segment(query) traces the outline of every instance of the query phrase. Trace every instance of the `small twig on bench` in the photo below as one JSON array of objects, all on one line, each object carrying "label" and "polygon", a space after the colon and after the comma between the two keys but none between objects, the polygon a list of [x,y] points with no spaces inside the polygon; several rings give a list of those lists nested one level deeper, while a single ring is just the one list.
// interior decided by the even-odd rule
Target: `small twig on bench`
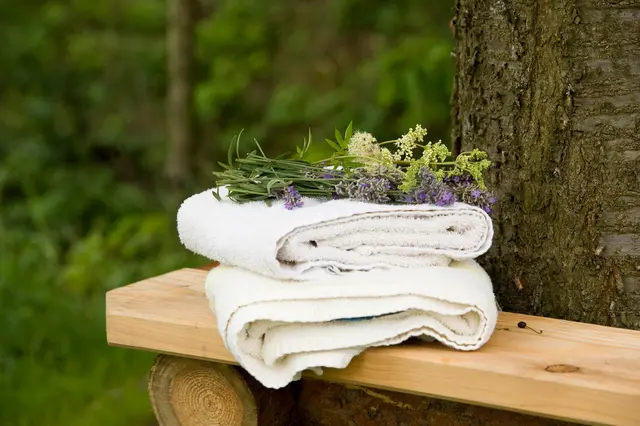
[{"label": "small twig on bench", "polygon": [[541,330],[539,331],[534,329],[527,325],[527,323],[523,321],[521,321],[517,323],[518,328],[525,329],[529,329],[533,331],[538,334],[542,334],[544,332]]}]

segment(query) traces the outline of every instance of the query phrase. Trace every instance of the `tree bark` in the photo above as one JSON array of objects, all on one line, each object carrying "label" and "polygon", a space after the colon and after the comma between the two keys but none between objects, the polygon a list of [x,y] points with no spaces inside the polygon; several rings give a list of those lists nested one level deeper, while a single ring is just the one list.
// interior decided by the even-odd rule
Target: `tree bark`
[{"label": "tree bark", "polygon": [[431,425],[442,426],[510,426],[514,425],[525,426],[570,426],[570,423],[488,408],[387,391],[369,389],[353,386],[346,386],[311,380],[304,380],[301,384],[302,388],[299,401],[300,410],[303,416],[302,426],[328,425],[333,426],[425,426]]},{"label": "tree bark", "polygon": [[190,176],[191,155],[194,136],[193,76],[194,46],[196,10],[196,0],[169,0],[167,4],[167,47],[168,85],[166,117],[168,136],[168,147],[165,162],[165,173],[171,182],[177,185],[183,184]]},{"label": "tree bark", "polygon": [[499,197],[494,245],[482,262],[494,280],[500,304],[507,310],[636,329],[640,326],[640,2],[636,0],[457,0],[455,22],[457,70],[453,100],[453,142],[464,150],[476,147],[486,150],[495,162],[489,181]]}]

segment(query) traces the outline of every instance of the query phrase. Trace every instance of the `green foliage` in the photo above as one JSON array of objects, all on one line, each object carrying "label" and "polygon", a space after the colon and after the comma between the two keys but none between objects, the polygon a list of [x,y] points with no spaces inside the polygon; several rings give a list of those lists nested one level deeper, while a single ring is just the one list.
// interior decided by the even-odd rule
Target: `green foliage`
[{"label": "green foliage", "polygon": [[[179,267],[196,265],[204,261],[188,254],[178,243],[174,225],[178,199],[168,194],[161,177],[165,152],[164,103],[166,80],[165,2],[150,0],[26,0],[20,3],[0,2],[0,36],[5,42],[0,50],[0,254],[0,408],[0,425],[144,425],[152,418],[143,383],[152,355],[107,347],[104,332],[104,291]],[[447,26],[451,7],[445,2],[357,0],[314,2],[243,0],[214,2],[201,0],[202,11],[197,25],[195,102],[199,140],[195,156],[201,160],[194,169],[192,192],[212,185],[211,167],[224,157],[232,137],[245,127],[244,140],[259,139],[266,155],[292,150],[311,127],[318,140],[334,137],[334,125],[344,129],[353,119],[353,132],[364,127],[383,137],[397,135],[418,121],[429,125],[430,132],[446,141],[451,74],[450,43]],[[319,142],[303,152],[305,161],[316,161],[332,154],[331,146]],[[349,136],[342,135],[342,150]]]},{"label": "green foliage", "polygon": [[[1,321],[3,325],[2,344],[0,348],[0,399],[3,408],[0,412],[0,424],[84,425],[91,424],[121,425],[144,424],[150,417],[145,386],[145,375],[152,359],[151,355],[106,347],[104,329],[104,291],[131,281],[194,263],[175,243],[173,221],[168,217],[147,213],[116,218],[111,226],[96,226],[65,251],[61,246],[64,238],[51,228],[27,230],[14,229],[5,222],[0,230],[0,277]],[[36,200],[32,208],[37,209],[40,200]]]},{"label": "green foliage", "polygon": [[487,153],[478,149],[475,149],[471,151],[461,153],[455,160],[453,169],[449,174],[453,176],[459,176],[467,173],[473,177],[477,182],[480,189],[486,189],[483,177],[483,172],[490,167],[492,163],[488,158]]},{"label": "green foliage", "polygon": [[265,2],[254,0],[239,0],[230,2],[221,2],[212,17],[201,22],[197,28],[197,58],[206,70],[206,78],[198,84],[196,95],[198,109],[204,117],[218,117],[221,113],[221,109],[242,95],[254,80],[267,75],[269,68],[269,43],[270,35],[268,24],[264,19],[266,13]]},{"label": "green foliage", "polygon": [[120,2],[120,8],[112,2],[77,0],[0,4],[0,36],[6,41],[0,52],[2,102],[0,106],[0,324],[0,425],[143,425],[152,418],[145,389],[145,377],[152,355],[107,347],[104,329],[104,292],[108,289],[196,262],[179,246],[175,233],[175,204],[169,208],[154,189],[162,159],[162,92],[164,84],[164,5],[150,1]]},{"label": "green foliage", "polygon": [[[244,0],[237,2],[221,2],[215,13],[199,22],[197,37],[198,62],[201,72],[196,94],[199,116],[202,123],[215,123],[214,138],[217,143],[204,148],[203,157],[208,158],[220,157],[239,129],[244,129],[246,139],[259,139],[270,155],[286,151],[299,142],[298,135],[309,127],[322,138],[332,135],[334,126],[344,128],[353,120],[355,129],[364,128],[384,138],[391,138],[416,123],[428,123],[431,133],[448,142],[450,92],[452,76],[451,41],[447,23],[450,18],[451,6],[447,1],[438,3],[414,1],[386,2],[379,0],[334,0],[330,2],[304,2]],[[332,152],[318,144],[308,157],[319,160]]]}]

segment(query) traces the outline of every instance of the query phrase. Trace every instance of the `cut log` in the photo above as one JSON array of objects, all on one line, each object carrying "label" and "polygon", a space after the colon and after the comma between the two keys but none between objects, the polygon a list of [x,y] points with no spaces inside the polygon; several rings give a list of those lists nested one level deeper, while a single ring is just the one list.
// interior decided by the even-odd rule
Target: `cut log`
[{"label": "cut log", "polygon": [[233,366],[173,356],[159,355],[150,373],[149,382],[149,393],[152,407],[160,426],[258,426],[258,413],[255,400],[243,378]]},{"label": "cut log", "polygon": [[[503,312],[499,318],[496,331],[488,343],[476,352],[464,352],[447,349],[441,345],[422,342],[368,349],[356,358],[344,370],[326,369],[320,379],[330,381],[440,398],[583,423],[636,426],[640,417],[640,332],[581,323]],[[107,295],[107,339],[109,344],[232,364],[236,361],[224,346],[204,292],[204,281],[208,271],[193,269],[182,269],[110,291]]]}]

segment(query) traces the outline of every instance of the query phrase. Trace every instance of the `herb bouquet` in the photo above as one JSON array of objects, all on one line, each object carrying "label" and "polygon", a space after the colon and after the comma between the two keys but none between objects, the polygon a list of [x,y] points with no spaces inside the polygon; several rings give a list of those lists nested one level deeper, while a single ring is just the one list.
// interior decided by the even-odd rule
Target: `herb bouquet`
[{"label": "herb bouquet", "polygon": [[[302,197],[330,198],[337,199],[343,198],[382,204],[434,204],[440,206],[449,206],[457,201],[477,206],[490,214],[496,199],[486,188],[482,174],[491,164],[485,152],[476,149],[461,153],[455,158],[451,158],[451,153],[441,141],[424,143],[427,132],[422,126],[417,125],[399,138],[394,140],[379,142],[369,133],[361,131],[353,132],[351,123],[343,134],[336,130],[334,140],[325,140],[334,151],[330,158],[321,161],[311,162],[305,159],[312,142],[311,132],[301,148],[297,147],[297,155],[290,157],[283,155],[273,158],[267,157],[256,140],[257,149],[241,159],[239,154],[240,134],[236,137],[229,150],[228,164],[220,163],[224,171],[214,173],[217,187],[227,186],[229,198],[237,202],[284,200],[287,210],[303,206]],[[233,155],[234,147],[236,155],[235,161]]]}]

